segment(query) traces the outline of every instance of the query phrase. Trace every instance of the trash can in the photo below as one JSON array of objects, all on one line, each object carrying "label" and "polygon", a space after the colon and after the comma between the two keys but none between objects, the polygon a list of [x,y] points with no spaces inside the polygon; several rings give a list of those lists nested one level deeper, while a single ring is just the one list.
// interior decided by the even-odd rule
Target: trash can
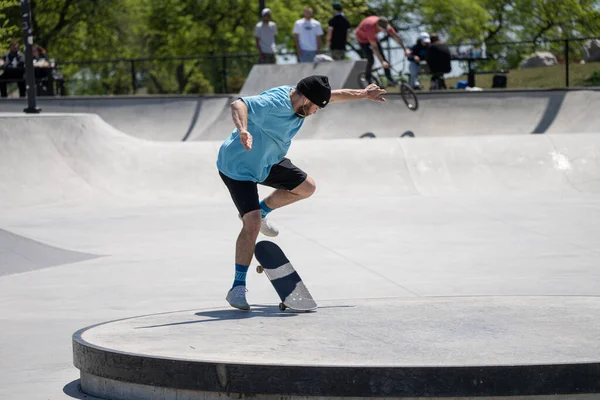
[{"label": "trash can", "polygon": [[506,88],[507,86],[507,78],[506,74],[502,73],[496,73],[493,78],[492,88]]}]

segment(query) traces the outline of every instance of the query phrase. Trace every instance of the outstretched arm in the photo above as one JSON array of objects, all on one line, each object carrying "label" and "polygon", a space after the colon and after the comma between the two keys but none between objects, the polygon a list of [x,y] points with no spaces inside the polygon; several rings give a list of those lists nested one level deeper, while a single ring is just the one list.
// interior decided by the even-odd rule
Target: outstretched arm
[{"label": "outstretched arm", "polygon": [[386,90],[380,88],[375,84],[371,84],[364,89],[340,89],[332,90],[331,94],[330,103],[365,99],[375,101],[386,102],[385,98],[381,97],[380,96],[386,93]]},{"label": "outstretched arm", "polygon": [[250,150],[252,147],[252,135],[248,132],[247,128],[248,124],[248,107],[243,101],[238,99],[239,100],[234,101],[230,106],[232,114],[232,118],[235,126],[239,132],[240,140],[242,144],[246,150]]}]

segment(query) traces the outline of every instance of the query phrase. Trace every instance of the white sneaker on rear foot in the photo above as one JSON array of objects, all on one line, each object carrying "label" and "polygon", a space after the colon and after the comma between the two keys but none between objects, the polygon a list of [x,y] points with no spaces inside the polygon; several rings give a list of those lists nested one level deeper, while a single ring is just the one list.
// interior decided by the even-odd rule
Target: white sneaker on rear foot
[{"label": "white sneaker on rear foot", "polygon": [[261,221],[261,226],[260,231],[263,235],[271,237],[275,237],[278,236],[279,232],[276,226],[269,220],[267,218],[263,218]]},{"label": "white sneaker on rear foot", "polygon": [[[263,235],[270,237],[274,237],[278,236],[279,232],[279,231],[275,224],[266,218],[262,218],[261,220],[261,224],[260,231]],[[238,213],[238,217],[241,221],[243,219],[242,218]]]},{"label": "white sneaker on rear foot", "polygon": [[244,310],[248,310],[251,308],[247,302],[245,293],[248,291],[244,285],[238,285],[231,289],[227,294],[226,299],[231,306],[238,309]]}]

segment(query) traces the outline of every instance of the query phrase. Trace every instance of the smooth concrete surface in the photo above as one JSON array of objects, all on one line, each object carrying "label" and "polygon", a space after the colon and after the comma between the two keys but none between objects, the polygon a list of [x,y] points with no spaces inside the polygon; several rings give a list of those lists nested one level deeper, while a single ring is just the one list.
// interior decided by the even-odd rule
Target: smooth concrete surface
[{"label": "smooth concrete surface", "polygon": [[194,310],[137,317],[104,324],[82,331],[77,339],[82,344],[101,348],[117,353],[149,357],[228,364],[247,364],[287,366],[404,367],[448,368],[470,366],[500,366],[590,363],[600,360],[600,326],[596,318],[600,313],[600,297],[541,297],[530,296],[508,297],[482,296],[476,302],[470,297],[440,298],[436,297],[394,298],[327,301],[319,304],[318,312],[300,313],[279,310],[277,306],[257,305],[245,314],[231,308]]},{"label": "smooth concrete surface", "polygon": [[256,94],[273,87],[284,85],[295,85],[304,77],[314,75],[323,75],[328,77],[330,85],[332,89],[350,88],[351,89],[360,89],[358,78],[361,73],[365,71],[366,65],[366,60],[345,60],[341,61],[319,63],[275,64],[254,65],[239,93],[244,96]]},{"label": "smooth concrete surface", "polygon": [[600,326],[596,317],[600,314],[600,297],[524,297],[438,298],[348,300],[323,302],[316,313],[281,312],[276,305],[259,305],[246,312],[230,309],[205,309],[146,316],[107,323],[83,330],[74,335],[74,363],[84,374],[102,379],[82,382],[83,391],[93,394],[103,393],[107,378],[129,384],[161,387],[160,397],[176,399],[178,391],[222,392],[254,395],[399,397],[415,395],[440,396],[478,396],[577,393],[600,390],[598,379],[600,372]]},{"label": "smooth concrete surface", "polygon": [[[296,140],[288,156],[315,178],[318,191],[310,198],[270,214],[282,232],[275,240],[294,263],[322,309],[301,316],[246,319],[241,323],[287,324],[333,312],[340,319],[355,308],[327,309],[327,304],[394,304],[421,301],[426,312],[428,302],[445,301],[452,305],[467,299],[483,308],[495,301],[522,305],[519,309],[507,308],[505,332],[528,333],[527,339],[536,338],[530,321],[517,318],[531,316],[536,301],[553,307],[541,308],[536,320],[571,322],[552,326],[557,352],[546,349],[546,356],[561,360],[582,355],[588,332],[575,333],[572,326],[600,326],[599,313],[580,316],[600,296],[599,242],[600,232],[600,136],[593,133],[557,133],[533,136],[517,130],[510,135],[318,140]],[[214,167],[220,141],[164,142],[137,139],[114,128],[95,115],[0,116],[0,229],[54,248],[103,257],[0,276],[0,398],[21,400],[87,398],[74,389],[81,372],[73,365],[72,334],[85,327],[134,316],[204,310],[230,312],[224,298],[233,278],[233,244],[241,226],[235,209]],[[266,277],[249,273],[247,296],[254,309],[277,306],[279,300]],[[467,319],[494,350],[509,340],[496,332],[502,325],[491,316]],[[455,326],[447,315],[441,322],[420,320],[420,326],[430,326],[429,333],[467,335],[469,331],[449,330]],[[420,344],[425,354],[431,342],[411,330],[399,333]],[[418,315],[396,308],[392,322]],[[178,334],[201,324],[185,324],[167,328]],[[536,331],[538,335],[553,344],[549,333]],[[239,345],[255,347],[249,339]],[[232,321],[215,321],[203,325],[220,324]],[[245,346],[234,350],[244,355]],[[214,340],[226,337],[222,331]],[[271,190],[260,187],[263,195]],[[337,131],[347,127],[340,122]]]},{"label": "smooth concrete surface", "polygon": [[75,252],[46,245],[24,237],[0,229],[0,276],[9,274],[35,270],[52,266],[78,262],[97,257],[94,255]]},{"label": "smooth concrete surface", "polygon": [[[296,141],[308,139],[357,138],[370,131],[378,138],[391,137],[397,138],[410,131],[416,137],[478,136],[527,134],[536,133],[597,133],[600,122],[596,109],[600,99],[600,91],[596,89],[582,90],[542,90],[469,92],[454,90],[441,93],[429,92],[418,92],[420,107],[416,112],[410,111],[397,93],[387,95],[388,102],[384,104],[373,102],[354,102],[331,104],[306,121],[302,130],[296,137]],[[135,97],[95,98],[38,98],[38,104],[44,113],[96,113],[116,129],[135,137],[157,141],[220,141],[234,129],[229,104],[239,96],[235,95],[196,97],[177,96],[161,98],[139,96]],[[0,115],[9,112],[23,113],[24,101],[15,99],[0,99]]]},{"label": "smooth concrete surface", "polygon": [[[100,116],[114,127],[133,136],[146,139],[160,141],[182,141],[200,135],[205,129],[209,127],[234,98],[229,95],[215,95],[202,97],[192,96],[135,96],[73,97],[55,98],[38,97],[36,101],[43,114],[54,113],[94,113]],[[25,103],[23,99],[0,99],[0,113],[22,113]]]}]

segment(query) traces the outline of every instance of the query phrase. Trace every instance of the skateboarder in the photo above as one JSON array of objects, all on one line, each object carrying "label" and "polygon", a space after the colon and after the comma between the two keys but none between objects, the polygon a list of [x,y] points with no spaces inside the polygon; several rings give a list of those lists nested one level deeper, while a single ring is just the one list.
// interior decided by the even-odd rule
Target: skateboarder
[{"label": "skateboarder", "polygon": [[[272,222],[266,218],[271,211],[311,196],[316,188],[314,180],[285,157],[293,138],[302,126],[305,118],[314,114],[329,103],[365,99],[383,102],[386,91],[373,84],[364,89],[347,89],[331,90],[327,76],[309,76],[299,81],[297,85],[276,87],[254,96],[242,97],[231,103],[230,107],[235,128],[221,146],[218,154],[217,167],[220,175],[229,191],[243,224],[242,229],[237,239],[235,255],[235,277],[233,285],[226,298],[230,305],[236,308],[247,310],[249,306],[246,300],[246,274],[252,259],[256,240],[259,232],[272,237],[278,235],[278,230]],[[273,192],[263,200],[259,201],[257,183],[275,188]]]}]

